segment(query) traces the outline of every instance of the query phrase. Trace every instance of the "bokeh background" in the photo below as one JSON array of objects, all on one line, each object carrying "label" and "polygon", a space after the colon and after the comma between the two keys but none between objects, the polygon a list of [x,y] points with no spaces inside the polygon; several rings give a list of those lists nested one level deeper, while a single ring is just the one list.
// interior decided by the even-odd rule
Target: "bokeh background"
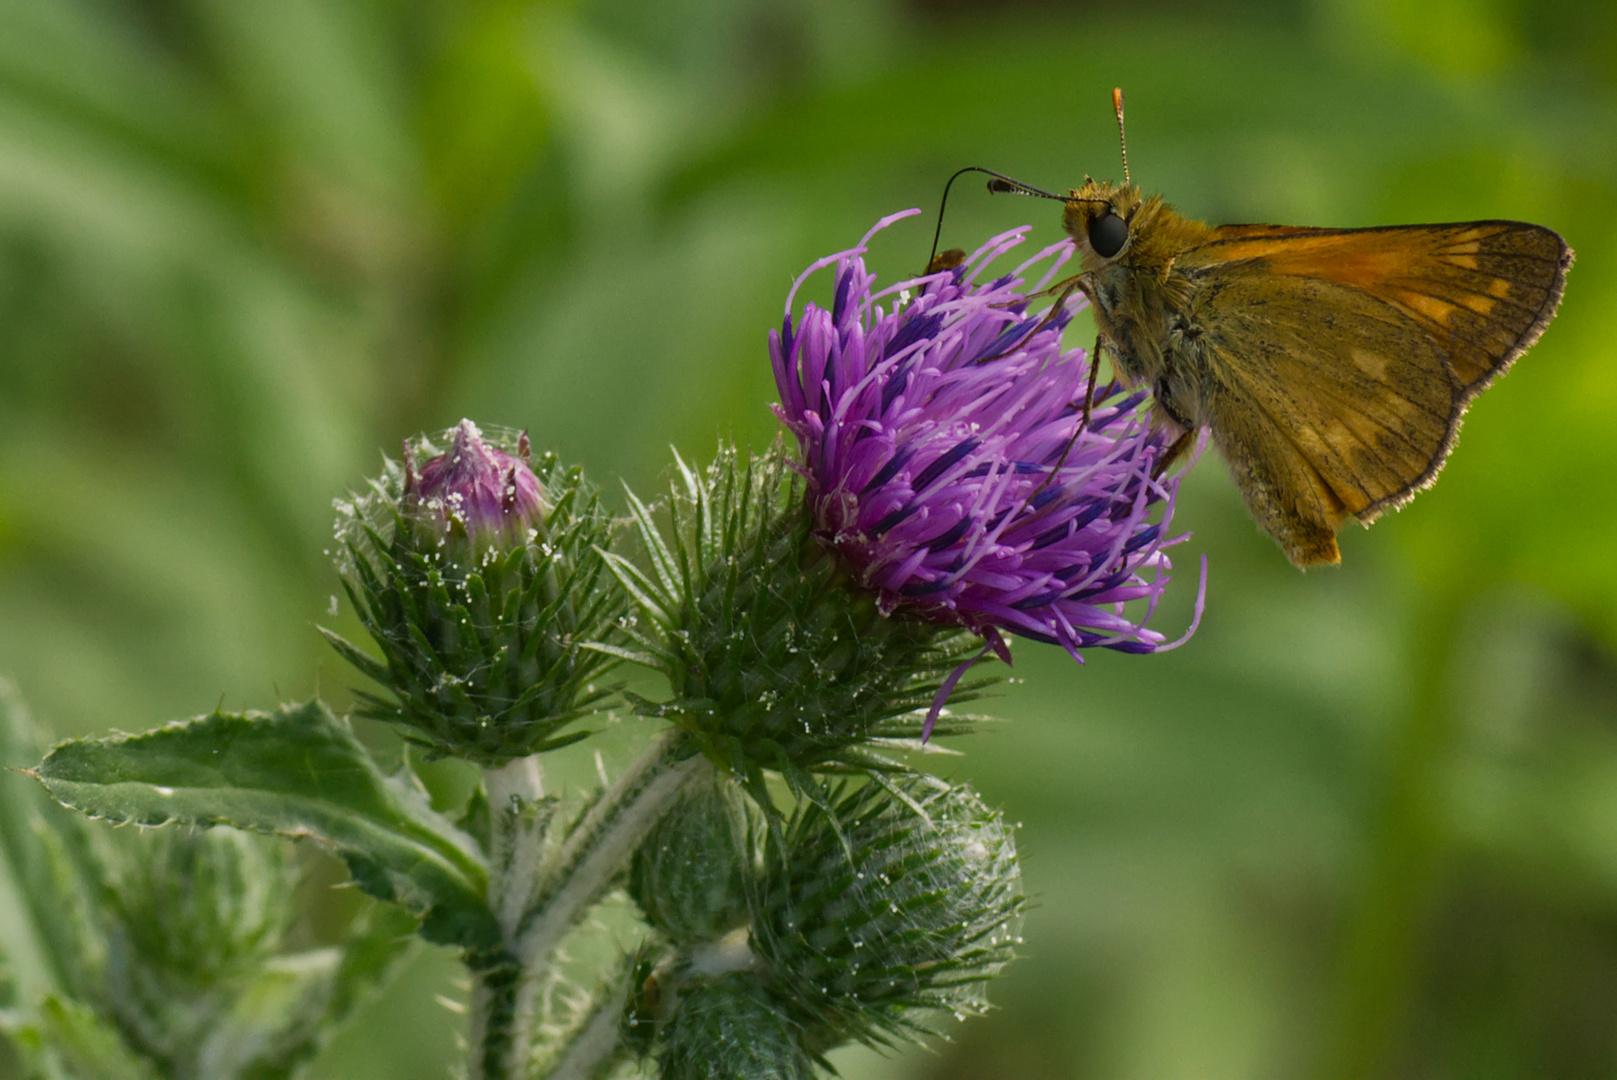
[{"label": "bokeh background", "polygon": [[[140,728],[214,707],[260,707],[321,690],[341,702],[350,675],[317,639],[337,584],[328,564],[332,498],[357,483],[403,435],[471,418],[524,427],[607,483],[655,489],[672,445],[700,461],[723,433],[760,447],[774,436],[764,339],[796,271],[897,208],[932,207],[949,172],[980,163],[1052,189],[1119,172],[1108,89],[1126,87],[1134,178],[1206,219],[1351,226],[1511,216],[1559,229],[1580,253],[1561,315],[1535,350],[1475,405],[1441,484],[1371,531],[1343,536],[1344,567],[1301,575],[1252,527],[1216,458],[1188,478],[1177,519],[1210,562],[1206,619],[1190,644],[1165,657],[1096,656],[1082,669],[1049,648],[1020,646],[1014,683],[989,705],[1012,722],[958,743],[945,771],[971,780],[1018,821],[1033,908],[1021,959],[993,992],[1002,1009],[925,1052],[839,1055],[850,1078],[1596,1077],[1617,1075],[1617,351],[1617,7],[1608,0],[1231,0],[1073,4],[946,0],[7,0],[0,4],[0,664],[60,734]],[[320,1080],[438,1080],[457,1056],[452,957],[428,951],[316,1063]],[[1031,221],[1036,241],[1059,239],[1058,208],[965,187],[951,205],[944,242],[970,248],[992,231]],[[890,281],[925,263],[931,216],[884,233],[871,262]],[[1187,573],[1163,627],[1183,626],[1195,586]]]}]

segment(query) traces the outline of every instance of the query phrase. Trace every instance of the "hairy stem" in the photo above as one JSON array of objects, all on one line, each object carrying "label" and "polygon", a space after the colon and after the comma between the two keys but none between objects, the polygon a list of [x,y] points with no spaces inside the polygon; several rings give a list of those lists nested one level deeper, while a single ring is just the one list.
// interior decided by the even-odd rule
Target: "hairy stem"
[{"label": "hairy stem", "polygon": [[589,1018],[566,1047],[545,1080],[594,1080],[612,1065],[617,1056],[623,1010],[631,987],[627,975],[600,997]]},{"label": "hairy stem", "polygon": [[470,1080],[526,1080],[517,1051],[516,1001],[522,971],[510,948],[518,919],[534,887],[543,833],[526,809],[543,797],[542,773],[537,755],[513,760],[502,767],[484,770],[484,784],[490,808],[491,830],[489,901],[508,945],[505,954],[475,965],[470,1008]]},{"label": "hairy stem", "polygon": [[547,819],[534,813],[536,805],[543,797],[543,776],[538,754],[514,760],[499,768],[485,771],[484,782],[490,810],[492,848],[490,861],[493,868],[488,899],[508,944],[514,945],[521,918],[532,902],[540,880],[540,869]]},{"label": "hairy stem", "polygon": [[521,976],[520,966],[509,955],[491,966],[474,972],[470,1009],[468,1080],[525,1080],[525,1070],[512,1067],[521,1060],[514,1055],[517,1027],[515,1022],[517,990]]},{"label": "hairy stem", "polygon": [[[537,1003],[554,952],[567,932],[605,892],[639,846],[687,784],[713,767],[701,756],[681,758],[682,736],[670,731],[659,738],[646,753],[607,789],[574,828],[553,857],[539,864],[540,838],[525,837],[522,814],[508,812],[496,799],[509,803],[523,774],[494,769],[485,779],[496,828],[489,897],[502,926],[515,972],[513,983],[502,965],[479,976],[474,988],[472,1025],[474,1069],[470,1080],[525,1080],[537,1019]],[[502,820],[512,832],[502,837],[499,831]],[[605,1052],[616,1044],[615,1025]],[[499,1057],[497,1069],[489,1055]],[[598,1017],[589,1023],[607,1023]]]}]

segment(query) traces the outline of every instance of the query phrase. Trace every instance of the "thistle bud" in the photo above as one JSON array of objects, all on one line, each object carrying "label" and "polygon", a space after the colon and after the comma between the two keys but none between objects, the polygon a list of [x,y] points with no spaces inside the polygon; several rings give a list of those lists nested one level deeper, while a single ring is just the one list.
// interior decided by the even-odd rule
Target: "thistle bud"
[{"label": "thistle bud", "polygon": [[530,465],[529,441],[526,432],[519,436],[515,456],[487,443],[474,422],[464,418],[452,432],[449,450],[424,462],[417,476],[409,443],[404,444],[404,514],[431,539],[453,537],[479,548],[521,546],[529,530],[542,528],[547,511],[543,490]]},{"label": "thistle bud", "polygon": [[297,878],[281,842],[225,827],[196,829],[177,827],[129,834],[128,849],[119,851],[112,887],[106,893],[128,955],[139,956],[141,964],[195,980],[204,985],[223,979],[235,968],[255,965],[276,952],[294,909],[291,896]]},{"label": "thistle bud", "polygon": [[686,986],[664,1031],[660,1060],[662,1080],[811,1080],[816,1075],[810,1058],[800,1047],[800,1032],[781,1005],[748,973],[733,973],[714,980],[693,981]]},{"label": "thistle bud", "polygon": [[629,891],[649,921],[673,943],[686,948],[721,937],[747,921],[746,881],[756,831],[751,824],[755,815],[726,778],[716,777],[713,783],[691,789],[663,819],[639,849],[631,868]]},{"label": "thistle bud", "polygon": [[780,988],[780,998],[794,1002],[807,1033],[807,1049],[817,1054],[850,1039],[902,1036],[914,1031],[929,1011],[947,1010],[960,1017],[985,1011],[984,983],[1012,959],[1023,901],[1013,838],[1002,819],[966,787],[951,787],[930,777],[914,777],[895,793],[873,782],[839,797],[830,807],[806,806],[787,825],[784,844],[771,847],[760,885],[753,897],[753,948]]},{"label": "thistle bud", "polygon": [[403,463],[388,462],[367,493],[337,503],[338,567],[357,613],[383,654],[381,661],[327,630],[326,637],[356,667],[391,692],[391,699],[359,691],[361,714],[396,724],[431,756],[458,756],[493,768],[519,757],[565,745],[588,734],[561,730],[588,712],[609,692],[593,683],[613,660],[585,643],[612,639],[623,602],[601,554],[610,541],[611,521],[576,469],[563,468],[552,454],[532,459],[526,435],[496,429],[485,434],[467,419],[451,431],[406,443]]}]

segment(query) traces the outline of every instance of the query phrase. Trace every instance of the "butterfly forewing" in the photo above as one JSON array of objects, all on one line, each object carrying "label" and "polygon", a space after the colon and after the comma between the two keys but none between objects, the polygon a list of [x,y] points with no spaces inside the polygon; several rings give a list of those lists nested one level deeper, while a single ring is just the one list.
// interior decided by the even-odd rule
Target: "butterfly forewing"
[{"label": "butterfly forewing", "polygon": [[1557,304],[1571,252],[1553,231],[1515,222],[1472,223],[1352,230],[1232,225],[1213,230],[1209,242],[1182,253],[1173,270],[1191,283],[1207,383],[1198,395],[1253,513],[1299,564],[1337,561],[1334,533],[1348,514],[1367,522],[1436,478],[1468,401],[1538,337]]},{"label": "butterfly forewing", "polygon": [[1483,221],[1463,223],[1344,230],[1262,226],[1225,226],[1213,230],[1213,241],[1188,254],[1186,265],[1236,264],[1256,260],[1267,273],[1330,280],[1359,289],[1397,308],[1444,345],[1458,385],[1474,394],[1535,340],[1554,313],[1571,259],[1570,249],[1554,231],[1521,222]]}]

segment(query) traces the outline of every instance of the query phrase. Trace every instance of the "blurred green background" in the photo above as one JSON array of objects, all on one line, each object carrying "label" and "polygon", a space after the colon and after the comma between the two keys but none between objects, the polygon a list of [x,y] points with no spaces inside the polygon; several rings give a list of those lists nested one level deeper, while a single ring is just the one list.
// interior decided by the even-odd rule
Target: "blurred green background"
[{"label": "blurred green background", "polygon": [[[330,504],[407,434],[471,418],[524,427],[607,482],[656,487],[671,443],[700,460],[723,431],[760,447],[774,432],[765,341],[794,274],[896,208],[932,207],[948,173],[978,163],[1052,189],[1119,172],[1108,89],[1126,87],[1134,178],[1203,219],[1348,226],[1509,216],[1555,227],[1580,252],[1561,315],[1537,348],[1475,406],[1441,484],[1370,532],[1344,535],[1344,567],[1300,575],[1248,521],[1220,463],[1209,455],[1187,480],[1177,520],[1211,561],[1206,619],[1187,647],[1160,658],[1097,656],[1081,669],[1053,650],[1023,644],[1013,684],[989,707],[1014,721],[963,742],[945,764],[1018,820],[1033,909],[1021,960],[993,992],[1002,1009],[926,1052],[838,1056],[855,1078],[1617,1077],[1617,354],[1606,319],[1617,309],[1617,6],[1609,0],[1215,0],[1121,4],[915,0],[584,0],[577,3],[363,0],[5,0],[0,5],[0,664],[60,734],[140,728],[214,707],[259,707],[321,690],[340,702],[349,676],[313,630],[331,618]],[[428,952],[317,1063],[321,1080],[438,1080],[457,1056],[452,957]],[[1058,209],[965,187],[952,205],[944,242],[969,248],[996,230],[1031,221],[1036,241],[1059,239]],[[871,263],[890,282],[925,262],[930,215],[883,234]],[[1188,572],[1163,628],[1182,627],[1194,589]]]}]

